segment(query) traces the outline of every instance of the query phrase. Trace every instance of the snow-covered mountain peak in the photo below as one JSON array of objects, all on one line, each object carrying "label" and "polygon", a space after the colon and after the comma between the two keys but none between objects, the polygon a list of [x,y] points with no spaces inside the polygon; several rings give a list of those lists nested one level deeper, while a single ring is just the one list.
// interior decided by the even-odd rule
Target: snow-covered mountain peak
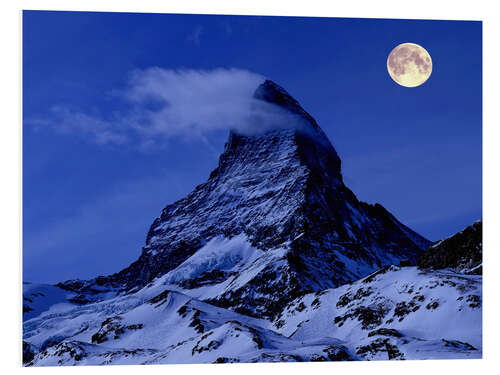
[{"label": "snow-covered mountain peak", "polygon": [[[335,287],[356,280],[383,266],[406,260],[415,263],[418,255],[430,242],[402,224],[381,206],[362,203],[344,184],[340,169],[340,158],[317,123],[290,94],[272,81],[266,81],[255,90],[255,102],[264,104],[265,108],[254,119],[258,128],[259,116],[270,114],[272,120],[279,119],[284,125],[249,135],[231,132],[217,166],[206,182],[198,186],[184,198],[166,206],[150,227],[143,250],[137,261],[118,273],[83,282],[60,284],[67,290],[80,293],[86,290],[117,289],[132,292],[165,275],[178,289],[198,289],[202,285],[207,294],[196,292],[197,298],[255,316],[270,316],[279,312],[288,301],[302,294]],[[196,275],[190,282],[179,276],[186,272]],[[296,126],[298,119],[308,127]],[[215,259],[209,260],[202,254],[210,254]]]}]

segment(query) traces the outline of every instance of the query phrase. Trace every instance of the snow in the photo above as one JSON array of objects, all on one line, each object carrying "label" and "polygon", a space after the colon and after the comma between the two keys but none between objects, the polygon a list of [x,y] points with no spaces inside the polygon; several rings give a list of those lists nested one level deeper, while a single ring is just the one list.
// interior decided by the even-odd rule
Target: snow
[{"label": "snow", "polygon": [[204,273],[212,270],[231,271],[238,271],[241,265],[256,260],[264,252],[251,246],[245,235],[241,234],[230,239],[218,236],[212,239],[204,246],[174,270],[168,273],[164,279],[165,283],[176,283],[183,280],[195,279]]},{"label": "snow", "polygon": [[[352,360],[360,359],[379,360],[388,359],[386,347],[396,348],[395,353],[409,359],[480,358],[482,353],[481,276],[458,274],[450,270],[434,271],[422,271],[414,267],[400,267],[392,266],[354,283],[337,288],[305,295],[290,303],[274,321],[253,318],[203,302],[196,298],[177,291],[169,291],[166,285],[158,281],[132,294],[119,296],[100,302],[58,310],[52,309],[42,315],[25,321],[23,338],[39,349],[47,348],[36,356],[32,364],[37,366],[71,364],[204,363],[218,361],[275,361],[310,360],[329,352],[340,353],[339,357]],[[246,242],[239,238],[208,243],[205,255],[212,254],[214,243],[222,243],[225,250],[214,264],[224,268],[235,268],[228,259],[252,259],[253,252]],[[356,308],[379,305],[388,307],[383,320],[367,328],[363,328],[361,318],[355,315]],[[402,320],[395,319],[395,309],[400,304],[418,300],[419,308],[404,315]],[[401,338],[370,333],[380,328],[396,329]],[[107,331],[103,343],[92,342],[93,335]],[[341,326],[333,322],[337,316],[349,315]],[[201,270],[203,262],[193,260],[191,270]],[[41,290],[39,286],[32,285],[25,288],[31,293]],[[436,300],[438,304],[436,308],[426,308]],[[348,302],[340,305],[346,295]],[[480,302],[474,305],[469,301]]]},{"label": "snow", "polygon": [[72,306],[73,305],[66,300],[75,296],[75,293],[66,291],[56,286],[46,284],[28,283],[24,282],[23,285],[23,299],[24,297],[23,305],[32,310],[25,313],[23,317],[25,320],[30,319],[44,313],[56,312]]},{"label": "snow", "polygon": [[[470,352],[463,356],[480,357],[482,344],[482,321],[481,308],[474,308],[465,300],[472,295],[477,296],[481,301],[481,276],[466,276],[449,271],[422,272],[415,267],[398,268],[393,266],[388,272],[378,275],[371,281],[366,283],[361,280],[355,283],[326,291],[323,295],[309,294],[291,303],[279,319],[285,323],[277,331],[298,340],[305,340],[323,335],[337,338],[354,346],[358,346],[367,341],[367,332],[380,327],[395,329],[410,341],[412,346],[406,349],[406,359],[421,359],[440,358],[439,352],[430,355],[415,351],[421,344],[430,345],[434,342],[442,346],[444,340],[456,340],[470,344],[479,350]],[[356,317],[348,317],[342,325],[332,324],[335,318],[355,313],[358,307],[373,307],[381,305],[389,309],[380,323],[368,329],[363,329],[361,321]],[[418,296],[423,299],[416,304],[420,307],[415,311],[411,311],[401,320],[394,318],[395,308],[402,303],[408,303]],[[343,306],[338,303],[346,293],[350,293],[351,302]],[[370,295],[356,299],[355,295],[361,288],[365,291],[371,290]],[[296,311],[297,306],[302,302],[307,307],[301,311]],[[435,309],[425,307],[435,301],[439,304]],[[461,358],[460,354],[454,353],[452,358]],[[443,356],[450,352],[446,349]]]}]

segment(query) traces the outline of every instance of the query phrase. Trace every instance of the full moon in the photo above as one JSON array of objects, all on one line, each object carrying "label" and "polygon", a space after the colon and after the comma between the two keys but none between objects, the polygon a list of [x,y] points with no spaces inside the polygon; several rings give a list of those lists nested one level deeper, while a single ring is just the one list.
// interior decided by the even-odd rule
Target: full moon
[{"label": "full moon", "polygon": [[394,81],[400,85],[407,87],[414,87],[419,86],[428,80],[432,72],[432,60],[428,52],[420,45],[412,43],[404,43],[395,47],[388,56],[387,63],[387,67],[389,74]]}]

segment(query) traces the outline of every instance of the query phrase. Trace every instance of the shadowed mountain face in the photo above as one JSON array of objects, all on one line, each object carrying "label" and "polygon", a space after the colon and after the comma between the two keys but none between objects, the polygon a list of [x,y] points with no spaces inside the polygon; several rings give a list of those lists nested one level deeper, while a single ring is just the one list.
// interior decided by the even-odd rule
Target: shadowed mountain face
[{"label": "shadowed mountain face", "polygon": [[[146,285],[154,279],[173,272],[177,275],[167,277],[168,282],[185,289],[193,289],[221,285],[216,291],[199,297],[216,305],[255,316],[273,316],[282,310],[285,303],[303,294],[335,287],[358,279],[383,266],[397,264],[403,259],[415,265],[417,257],[431,243],[405,226],[379,204],[372,205],[361,202],[343,183],[340,158],[315,120],[281,87],[269,80],[257,88],[253,97],[287,113],[288,122],[258,134],[246,135],[231,131],[217,168],[210,174],[209,179],[184,198],[164,208],[160,216],[151,225],[142,253],[136,262],[116,274],[84,282],[70,281],[59,285],[69,290],[82,291],[91,289],[98,285],[105,288],[111,286],[130,292]],[[223,259],[216,243],[220,246],[246,248],[243,252],[239,250]],[[214,249],[211,260],[202,262],[200,257],[208,248]],[[183,275],[175,269],[193,271]]]},{"label": "shadowed mountain face", "polygon": [[463,230],[450,237],[435,243],[420,256],[418,260],[418,264],[419,268],[425,268],[442,269],[449,268],[453,269],[457,272],[468,274],[474,274],[478,275],[482,274],[482,221],[478,221]]}]

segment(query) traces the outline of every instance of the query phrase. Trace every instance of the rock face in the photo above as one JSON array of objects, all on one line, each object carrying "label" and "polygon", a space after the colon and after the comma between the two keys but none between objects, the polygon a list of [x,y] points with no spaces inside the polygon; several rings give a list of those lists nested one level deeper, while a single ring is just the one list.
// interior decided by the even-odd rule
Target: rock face
[{"label": "rock face", "polygon": [[417,265],[421,268],[429,268],[438,269],[451,268],[458,272],[469,274],[482,274],[482,221],[478,221],[460,232],[450,237],[440,241],[434,244],[419,257]]},{"label": "rock face", "polygon": [[[271,81],[266,81],[255,90],[254,98],[287,114],[285,122],[259,134],[247,135],[231,132],[218,166],[210,175],[208,181],[198,186],[186,197],[164,208],[160,216],[152,224],[146,239],[146,243],[138,260],[119,273],[80,285],[69,283],[62,285],[68,289],[88,289],[97,283],[115,288],[119,285],[128,291],[143,287],[154,279],[176,269],[214,239],[231,239],[241,235],[255,249],[262,252],[259,258],[260,265],[249,271],[247,280],[206,299],[215,304],[258,316],[276,314],[285,303],[301,294],[338,286],[355,280],[385,265],[398,264],[402,260],[415,264],[418,254],[431,243],[406,227],[379,204],[372,205],[362,202],[344,185],[341,173],[341,160],[316,121],[282,88]],[[205,274],[198,274],[195,279],[180,280],[182,287],[187,288],[223,282],[236,275],[224,271],[207,269]],[[245,265],[240,262],[238,273],[245,272]]]}]

